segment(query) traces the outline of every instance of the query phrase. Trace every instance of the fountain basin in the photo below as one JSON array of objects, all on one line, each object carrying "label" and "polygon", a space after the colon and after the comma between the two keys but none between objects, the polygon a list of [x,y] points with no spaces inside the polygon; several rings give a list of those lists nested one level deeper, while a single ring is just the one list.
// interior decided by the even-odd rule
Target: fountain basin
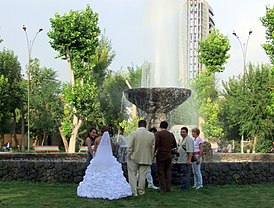
[{"label": "fountain basin", "polygon": [[191,94],[191,89],[170,87],[164,88],[156,87],[158,88],[139,88],[129,89],[124,91],[125,97],[139,108],[147,113],[151,114],[151,113],[155,114],[160,113],[167,113],[169,112],[181,104],[189,98]]}]

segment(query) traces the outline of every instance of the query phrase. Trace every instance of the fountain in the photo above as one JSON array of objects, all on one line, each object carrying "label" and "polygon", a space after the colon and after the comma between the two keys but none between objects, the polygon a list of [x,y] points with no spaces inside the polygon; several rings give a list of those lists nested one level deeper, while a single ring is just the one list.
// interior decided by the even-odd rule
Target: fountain
[{"label": "fountain", "polygon": [[184,102],[191,94],[191,90],[183,88],[168,87],[166,88],[154,87],[156,88],[139,88],[129,89],[124,91],[125,97],[139,108],[147,113],[148,127],[156,126],[158,127],[160,122],[167,119],[167,113],[169,112]]},{"label": "fountain", "polygon": [[152,67],[145,67],[142,72],[142,87],[138,88],[125,90],[124,94],[126,98],[140,109],[147,113],[147,117],[148,127],[159,126],[160,121],[168,119],[166,114],[181,104],[189,98],[191,94],[191,90],[180,87],[185,85],[182,81],[183,72],[180,66],[179,56],[180,52],[179,35],[180,23],[180,10],[182,1],[178,0],[171,1],[169,0],[150,0],[150,5],[147,17],[150,29],[152,29],[153,39],[154,41]]}]

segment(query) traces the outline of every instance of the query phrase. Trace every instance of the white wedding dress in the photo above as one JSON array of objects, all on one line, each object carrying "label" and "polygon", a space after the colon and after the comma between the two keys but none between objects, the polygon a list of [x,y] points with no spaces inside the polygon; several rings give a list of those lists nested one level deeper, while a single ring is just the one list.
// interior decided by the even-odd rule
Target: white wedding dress
[{"label": "white wedding dress", "polygon": [[97,149],[95,156],[91,161],[86,171],[82,182],[80,182],[77,188],[77,194],[79,197],[96,198],[108,199],[110,200],[122,198],[127,197],[132,195],[131,188],[129,184],[123,174],[122,166],[121,165],[112,154],[111,144],[110,137],[108,132],[104,132],[100,143]]}]

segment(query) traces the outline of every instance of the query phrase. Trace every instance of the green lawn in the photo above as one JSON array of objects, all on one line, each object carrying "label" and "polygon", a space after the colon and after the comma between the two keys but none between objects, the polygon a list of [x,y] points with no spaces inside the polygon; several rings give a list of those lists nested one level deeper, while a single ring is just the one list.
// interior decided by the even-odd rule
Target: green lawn
[{"label": "green lawn", "polygon": [[192,190],[188,192],[181,192],[178,187],[173,187],[172,191],[168,193],[162,193],[157,190],[147,189],[145,195],[137,197],[131,197],[112,201],[106,200],[79,198],[76,195],[77,184],[50,184],[42,183],[20,182],[4,182],[0,181],[0,207],[3,208],[30,208],[34,207],[41,208],[45,207],[56,208],[75,208],[86,207],[93,208],[107,207],[111,208],[130,207],[144,207],[142,208],[165,207],[200,208],[225,207],[238,208],[242,207],[247,208],[253,207],[264,208],[274,208],[274,184],[238,185],[212,186],[206,186],[200,190]]}]

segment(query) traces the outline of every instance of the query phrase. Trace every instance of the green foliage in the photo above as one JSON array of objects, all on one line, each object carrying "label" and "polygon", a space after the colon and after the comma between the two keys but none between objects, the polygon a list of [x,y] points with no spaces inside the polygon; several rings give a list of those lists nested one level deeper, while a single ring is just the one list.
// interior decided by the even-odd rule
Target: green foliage
[{"label": "green foliage", "polygon": [[263,44],[263,47],[270,59],[272,64],[274,64],[274,6],[272,6],[272,8],[269,6],[267,6],[266,9],[266,15],[261,18],[262,25],[266,27],[266,42],[267,43]]},{"label": "green foliage", "polygon": [[14,122],[15,112],[18,106],[22,105],[24,95],[22,86],[21,85],[21,67],[17,57],[12,50],[3,49],[0,53],[0,68],[1,84],[0,91],[1,89],[0,96],[0,121],[1,131],[8,130],[15,127],[15,124],[12,125],[11,121]]},{"label": "green foliage", "polygon": [[128,80],[132,88],[136,88],[141,86],[142,69],[142,65],[141,67],[137,66],[136,67],[132,66],[131,66],[127,68],[128,74]]},{"label": "green foliage", "polygon": [[216,79],[214,75],[209,75],[209,74],[206,69],[204,71],[200,72],[196,78],[196,79],[193,80],[191,84],[191,88],[193,89],[193,93],[194,99],[197,103],[199,108],[204,103],[202,102],[208,98],[209,98],[213,101],[217,99],[218,97],[218,92],[216,89]]},{"label": "green foliage", "polygon": [[8,110],[7,112],[8,104],[6,101],[7,101],[9,96],[9,85],[8,78],[4,77],[4,75],[0,75],[0,105],[1,109],[0,114],[0,123],[5,122],[5,118],[7,117]]},{"label": "green foliage", "polygon": [[[100,29],[98,25],[98,14],[93,12],[89,5],[88,5],[85,10],[77,11],[71,10],[68,14],[60,15],[55,13],[55,17],[50,19],[52,29],[48,34],[51,46],[57,51],[59,52],[59,57],[66,59],[68,61],[71,81],[71,85],[66,85],[62,94],[65,105],[64,113],[66,116],[62,123],[62,130],[67,137],[73,131],[77,136],[79,127],[84,123],[79,121],[81,121],[94,123],[100,116],[99,109],[100,105],[98,97],[99,90],[105,77],[106,71],[114,56],[111,50],[110,44],[106,38],[102,37],[101,41],[99,42]],[[70,152],[75,148],[75,137],[71,137],[70,144]]]},{"label": "green foliage", "polygon": [[271,153],[272,147],[272,143],[273,139],[270,137],[264,137],[266,138],[259,139],[259,140],[256,146],[256,151],[262,153]]},{"label": "green foliage", "polygon": [[102,89],[102,93],[100,93],[100,107],[101,105],[100,111],[105,120],[104,123],[112,124],[116,129],[119,125],[119,122],[126,118],[124,114],[121,110],[123,91],[127,88],[125,75],[123,75],[121,71],[117,71],[117,72],[110,73],[107,77],[103,85]]},{"label": "green foliage", "polygon": [[57,128],[60,123],[63,116],[63,104],[60,98],[61,88],[61,82],[55,79],[57,78],[57,72],[49,68],[40,68],[39,61],[36,59],[31,62],[30,71],[31,78],[30,89],[30,113],[31,123],[30,128],[36,138],[40,139],[44,139],[48,136],[52,136],[57,130]]},{"label": "green foliage", "polygon": [[[262,25],[266,27],[266,42],[267,43],[263,44],[263,47],[269,57],[271,61],[271,63],[274,64],[274,6],[272,6],[272,8],[269,6],[267,6],[266,9],[266,15],[261,18]],[[272,100],[269,106],[268,107],[270,114],[274,115],[274,66],[272,65],[271,68],[272,73],[270,74],[272,75],[270,89],[272,90],[271,94]]]},{"label": "green foliage", "polygon": [[93,60],[94,66],[92,69],[93,74],[98,86],[102,86],[104,81],[104,80],[109,72],[107,69],[111,63],[115,56],[115,52],[112,50],[111,41],[107,39],[107,37],[103,34],[100,39],[99,44],[99,45],[96,49],[95,54]]},{"label": "green foliage", "polygon": [[65,115],[62,121],[61,122],[62,130],[65,137],[69,137],[71,135],[72,131],[73,127],[72,129],[73,125],[72,120],[70,118],[68,114],[68,111],[66,110],[65,109],[64,114]]},{"label": "green foliage", "polygon": [[206,137],[210,139],[210,141],[218,141],[219,137],[223,137],[224,135],[223,128],[222,130],[221,124],[219,119],[220,109],[219,104],[217,99],[214,103],[210,98],[207,98],[203,103],[200,108],[199,111],[205,121],[206,122],[202,123],[202,127],[203,131],[206,136]]},{"label": "green foliage", "polygon": [[199,41],[198,58],[200,63],[204,64],[206,68],[201,72],[191,85],[194,90],[194,100],[197,102],[200,116],[204,119],[204,123],[202,125],[203,131],[206,137],[212,140],[216,140],[224,135],[224,133],[219,120],[220,112],[220,108],[219,104],[218,93],[216,89],[216,82],[214,74],[217,72],[221,72],[224,70],[224,66],[227,62],[227,59],[231,56],[227,53],[230,49],[229,39],[222,34],[217,29],[213,28],[213,29],[206,39]]},{"label": "green foliage", "polygon": [[98,45],[98,37],[100,33],[100,30],[98,26],[98,14],[93,12],[89,5],[85,10],[79,11],[75,11],[71,10],[68,14],[60,15],[56,13],[54,18],[50,18],[51,26],[52,30],[47,33],[50,39],[50,43],[51,47],[60,53],[58,57],[67,58],[66,50],[67,48],[70,50],[70,54],[73,59],[77,59],[79,58],[87,62],[95,52]]},{"label": "green foliage", "polygon": [[207,138],[212,141],[216,141],[218,138],[223,136],[223,130],[220,123],[219,118],[220,111],[219,106],[218,92],[215,87],[216,85],[216,80],[214,75],[209,73],[208,74],[207,68],[206,70],[200,73],[197,77],[191,84],[193,91],[194,99],[196,102],[198,106],[199,115],[203,118],[204,122],[202,125],[202,128],[206,138]]},{"label": "green foliage", "polygon": [[210,34],[209,34],[205,40],[200,40],[199,43],[199,48],[198,50],[199,54],[198,56],[199,62],[205,65],[208,73],[211,74],[216,72],[220,72],[224,70],[224,66],[227,62],[226,60],[231,56],[227,53],[230,49],[229,39],[222,34],[217,29],[213,28],[213,29]]},{"label": "green foliage", "polygon": [[235,79],[230,79],[228,83],[224,84],[225,91],[224,96],[224,100],[222,103],[223,107],[222,108],[226,110],[226,117],[223,117],[230,126],[240,126],[240,133],[252,138],[258,138],[258,142],[272,136],[273,137],[274,120],[274,116],[270,114],[267,108],[271,102],[271,91],[270,87],[271,79],[270,66],[266,65],[259,66],[255,67],[250,64],[249,70],[245,77],[242,78],[242,80]]},{"label": "green foliage", "polygon": [[269,105],[268,107],[267,105],[267,109],[268,109],[270,114],[273,115],[274,115],[274,66],[271,66],[271,80],[270,87],[269,87],[271,91],[271,101]]}]

